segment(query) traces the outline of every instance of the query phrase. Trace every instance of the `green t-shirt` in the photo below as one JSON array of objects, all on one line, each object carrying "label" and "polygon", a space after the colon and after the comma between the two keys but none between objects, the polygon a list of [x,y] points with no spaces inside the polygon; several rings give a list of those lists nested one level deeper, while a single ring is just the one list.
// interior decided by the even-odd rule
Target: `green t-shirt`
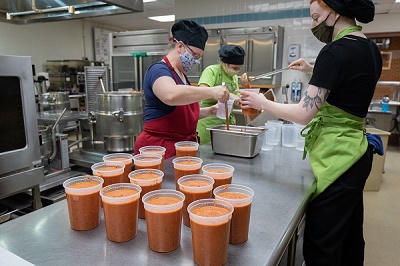
[{"label": "green t-shirt", "polygon": [[[225,73],[222,68],[222,64],[217,64],[215,65],[211,65],[205,68],[201,75],[199,80],[198,85],[202,84],[206,84],[210,87],[217,86],[222,84],[222,82],[225,82],[227,87],[230,92],[236,95],[239,95],[239,93],[235,91],[239,90],[238,79],[238,75],[230,76]],[[201,101],[201,107],[208,107],[213,105],[217,103],[217,100],[213,99],[209,99]]]}]

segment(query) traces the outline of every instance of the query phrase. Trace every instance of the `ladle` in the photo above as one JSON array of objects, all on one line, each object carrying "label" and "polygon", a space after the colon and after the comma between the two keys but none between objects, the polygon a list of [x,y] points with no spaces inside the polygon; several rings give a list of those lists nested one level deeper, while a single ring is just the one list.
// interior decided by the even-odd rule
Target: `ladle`
[{"label": "ladle", "polygon": [[105,89],[104,85],[103,80],[102,78],[104,77],[100,76],[98,78],[100,81],[101,87],[104,94],[106,92]]},{"label": "ladle", "polygon": [[250,87],[245,85],[250,82],[261,78],[264,78],[277,74],[286,70],[290,69],[291,68],[287,67],[285,68],[284,68],[277,70],[266,73],[256,76],[252,77],[248,77],[247,74],[248,73],[243,73],[240,78],[240,83],[246,87]]},{"label": "ladle", "polygon": [[[225,119],[226,124],[226,128],[229,132],[229,118],[228,107],[228,103],[226,100],[225,105],[225,114],[226,118]],[[226,86],[226,83],[224,82],[222,82],[222,86]]]},{"label": "ladle", "polygon": [[55,157],[57,152],[56,141],[56,130],[55,130],[60,120],[63,116],[66,111],[66,108],[64,108],[61,114],[56,121],[52,127],[52,136],[51,134],[52,141],[53,151],[49,159],[50,162],[54,160]]}]

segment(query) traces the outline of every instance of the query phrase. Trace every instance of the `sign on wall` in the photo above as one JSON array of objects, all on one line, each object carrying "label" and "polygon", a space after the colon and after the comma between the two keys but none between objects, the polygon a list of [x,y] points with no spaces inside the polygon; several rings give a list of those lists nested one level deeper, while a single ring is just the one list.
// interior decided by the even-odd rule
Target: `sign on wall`
[{"label": "sign on wall", "polygon": [[94,28],[94,32],[93,37],[94,35],[94,41],[93,41],[95,48],[94,46],[95,56],[95,61],[100,61],[105,62],[106,66],[110,64],[110,46],[109,33],[114,32],[109,30],[98,28]]}]

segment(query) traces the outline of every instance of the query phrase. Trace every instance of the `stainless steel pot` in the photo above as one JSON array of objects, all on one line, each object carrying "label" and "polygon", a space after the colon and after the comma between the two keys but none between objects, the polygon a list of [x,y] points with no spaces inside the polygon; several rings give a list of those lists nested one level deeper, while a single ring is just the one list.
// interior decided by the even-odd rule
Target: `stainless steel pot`
[{"label": "stainless steel pot", "polygon": [[50,126],[39,125],[38,127],[39,135],[39,140],[41,157],[42,161],[49,158],[49,157],[52,153],[52,127]]},{"label": "stainless steel pot", "polygon": [[108,152],[122,152],[133,151],[134,147],[134,140],[143,130],[143,92],[131,91],[133,92],[108,92],[97,94],[96,119],[96,127],[97,133],[104,136],[105,147]]},{"label": "stainless steel pot", "polygon": [[69,93],[67,92],[47,92],[49,93],[44,93],[40,95],[39,96],[39,101],[40,111],[41,111],[63,110],[65,107],[67,110],[71,110],[69,98]]}]

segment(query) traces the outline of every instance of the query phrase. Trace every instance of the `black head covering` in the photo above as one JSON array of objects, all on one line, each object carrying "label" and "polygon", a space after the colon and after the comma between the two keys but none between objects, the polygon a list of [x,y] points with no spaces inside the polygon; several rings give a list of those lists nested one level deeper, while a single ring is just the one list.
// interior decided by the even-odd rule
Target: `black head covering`
[{"label": "black head covering", "polygon": [[193,21],[189,20],[180,20],[173,25],[171,29],[172,36],[177,40],[181,41],[187,45],[193,46],[198,48],[204,51],[205,45],[208,38],[208,34],[205,28],[197,23]]},{"label": "black head covering", "polygon": [[244,64],[245,51],[244,50],[241,46],[231,45],[223,45],[218,52],[222,62],[229,64],[242,65]]},{"label": "black head covering", "polygon": [[375,6],[371,0],[323,0],[329,7],[339,14],[349,18],[354,19],[354,18],[358,21],[364,23],[368,23],[373,21],[375,12]]}]

